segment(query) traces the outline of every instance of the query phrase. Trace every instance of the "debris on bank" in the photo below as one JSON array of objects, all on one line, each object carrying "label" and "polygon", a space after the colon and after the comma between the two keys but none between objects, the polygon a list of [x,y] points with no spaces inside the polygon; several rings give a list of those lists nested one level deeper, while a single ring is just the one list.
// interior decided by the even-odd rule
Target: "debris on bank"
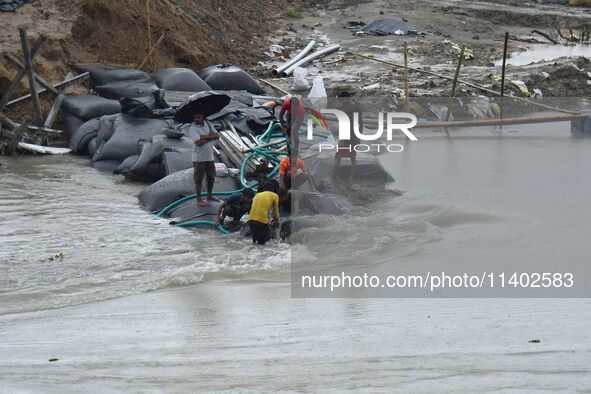
[{"label": "debris on bank", "polygon": [[0,12],[10,12],[14,11],[19,8],[28,3],[30,3],[34,0],[0,0]]},{"label": "debris on bank", "polygon": [[413,35],[424,35],[428,34],[427,32],[414,25],[411,24],[406,21],[393,17],[387,17],[374,20],[355,33],[357,35],[364,35],[362,34],[379,36],[394,35],[400,36]]}]

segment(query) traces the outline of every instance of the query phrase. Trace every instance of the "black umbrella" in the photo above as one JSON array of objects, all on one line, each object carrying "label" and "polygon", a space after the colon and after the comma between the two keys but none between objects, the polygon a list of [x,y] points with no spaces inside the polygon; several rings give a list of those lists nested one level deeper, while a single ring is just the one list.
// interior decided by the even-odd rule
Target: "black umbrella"
[{"label": "black umbrella", "polygon": [[191,123],[193,120],[193,114],[200,113],[206,117],[218,112],[227,105],[228,105],[231,99],[228,95],[212,91],[202,91],[194,94],[188,97],[177,109],[174,120],[180,123]]}]

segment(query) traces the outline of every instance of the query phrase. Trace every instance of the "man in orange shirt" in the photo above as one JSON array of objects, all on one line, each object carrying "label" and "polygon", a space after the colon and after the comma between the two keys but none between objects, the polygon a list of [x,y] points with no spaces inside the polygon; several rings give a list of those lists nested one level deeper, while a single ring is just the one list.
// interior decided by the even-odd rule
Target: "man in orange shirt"
[{"label": "man in orange shirt", "polygon": [[279,167],[280,181],[281,187],[288,190],[291,189],[292,185],[296,188],[301,185],[307,180],[310,184],[313,191],[317,191],[314,181],[302,159],[298,157],[295,160],[295,167],[292,169],[292,161],[291,150],[288,150],[287,155],[280,163]]}]

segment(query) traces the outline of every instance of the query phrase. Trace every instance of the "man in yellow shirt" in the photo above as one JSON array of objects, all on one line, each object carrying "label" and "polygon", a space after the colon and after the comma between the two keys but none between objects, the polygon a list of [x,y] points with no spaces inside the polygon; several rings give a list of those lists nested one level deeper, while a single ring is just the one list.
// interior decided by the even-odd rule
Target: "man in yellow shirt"
[{"label": "man in yellow shirt", "polygon": [[263,245],[271,239],[271,230],[269,226],[269,213],[272,209],[273,219],[273,227],[279,227],[279,199],[278,195],[270,190],[274,187],[272,184],[266,183],[263,188],[264,191],[257,193],[252,202],[248,223],[250,227],[252,234],[253,243],[258,243]]}]

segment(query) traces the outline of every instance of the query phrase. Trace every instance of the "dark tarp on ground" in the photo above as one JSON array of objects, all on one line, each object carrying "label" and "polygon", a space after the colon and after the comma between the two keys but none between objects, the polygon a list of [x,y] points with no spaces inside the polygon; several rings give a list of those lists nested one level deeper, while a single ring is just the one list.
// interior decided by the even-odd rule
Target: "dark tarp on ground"
[{"label": "dark tarp on ground", "polygon": [[82,125],[74,132],[70,138],[69,142],[69,146],[72,150],[73,153],[82,154],[88,153],[88,145],[91,140],[97,137],[99,126],[99,118],[89,120]]},{"label": "dark tarp on ground", "polygon": [[192,149],[188,152],[181,150],[167,150],[162,153],[162,163],[165,175],[167,175],[193,167],[192,166]]},{"label": "dark tarp on ground", "polygon": [[97,137],[96,145],[97,147],[108,141],[110,139],[114,132],[113,124],[120,115],[118,113],[113,115],[108,115],[102,116],[99,120],[99,127]]},{"label": "dark tarp on ground", "polygon": [[9,12],[14,11],[24,5],[33,1],[34,0],[0,0],[0,12]]},{"label": "dark tarp on ground", "polygon": [[119,161],[111,160],[101,160],[103,161],[92,162],[92,167],[99,171],[111,173],[113,172],[115,168],[117,168],[120,163]]},{"label": "dark tarp on ground", "polygon": [[185,68],[164,68],[166,69],[161,69],[151,74],[151,76],[155,83],[161,88],[166,90],[195,92],[211,90],[210,86],[205,82],[192,70]]},{"label": "dark tarp on ground", "polygon": [[124,81],[117,81],[94,87],[98,94],[106,98],[117,100],[121,98],[136,98],[153,96],[154,92],[159,90],[159,88],[155,83],[148,81]]},{"label": "dark tarp on ground", "polygon": [[237,131],[250,135],[256,135],[261,133],[267,129],[269,123],[275,119],[272,112],[260,107],[253,107],[244,103],[244,99],[239,97],[234,97],[226,107],[225,107],[219,112],[207,118],[211,120],[222,119],[233,124]]},{"label": "dark tarp on ground", "polygon": [[[139,193],[138,198],[141,207],[146,210],[151,211],[159,211],[176,200],[195,193],[194,173],[192,168],[187,170],[179,171],[167,176],[154,184],[148,186]],[[217,177],[214,186],[214,191],[232,191],[240,188],[239,182],[234,177]],[[206,190],[204,186],[203,190]]]},{"label": "dark tarp on ground", "polygon": [[[345,197],[336,195],[313,192],[306,192],[304,195],[300,204],[300,209],[303,214],[309,213],[312,214],[340,215],[346,213],[351,213],[352,205],[347,201]],[[311,207],[313,207],[317,212],[312,212]]]},{"label": "dark tarp on ground", "polygon": [[383,36],[388,35],[394,35],[396,31],[401,30],[406,33],[403,35],[421,34],[425,34],[427,33],[416,26],[393,17],[387,17],[374,20],[361,29],[362,32],[369,35]]},{"label": "dark tarp on ground", "polygon": [[83,120],[88,120],[105,115],[115,114],[121,112],[121,107],[118,101],[108,99],[94,95],[78,95],[74,96],[69,96],[64,99],[62,105],[62,109]]},{"label": "dark tarp on ground", "polygon": [[[137,117],[143,117],[147,118],[156,117],[164,117],[170,115],[174,115],[174,110],[170,108],[164,99],[165,92],[162,88],[154,91],[151,95],[145,97],[131,98],[122,98],[119,100],[121,107],[121,112],[127,114]],[[165,113],[168,109],[171,113]]]},{"label": "dark tarp on ground", "polygon": [[213,90],[244,90],[254,94],[264,94],[264,91],[255,79],[239,67],[228,65],[214,65],[198,71],[197,73]]},{"label": "dark tarp on ground", "polygon": [[299,217],[289,218],[281,222],[280,233],[282,239],[289,238],[293,234],[303,229],[308,228],[315,228],[319,227],[319,223],[317,217],[313,216],[301,216]]},{"label": "dark tarp on ground", "polygon": [[[335,155],[334,152],[320,152],[314,149],[309,149],[306,153],[302,153],[301,157],[305,162],[311,174],[318,185],[324,180],[333,176]],[[357,166],[356,171],[356,176],[358,180],[379,185],[383,185],[389,177],[388,173],[383,169],[376,156],[366,153],[357,153],[356,162]],[[341,164],[340,175],[344,177],[348,176],[352,162],[347,158],[341,160]]]},{"label": "dark tarp on ground", "polygon": [[[146,163],[141,163],[140,165],[136,166],[141,157],[141,154],[128,157],[115,169],[113,170],[113,174],[117,174],[126,175],[130,178],[140,181],[144,181],[153,182],[163,178],[165,176],[162,164],[158,161]],[[137,167],[133,172],[133,176],[129,170],[135,167]]]},{"label": "dark tarp on ground", "polygon": [[73,136],[80,126],[85,123],[85,121],[70,113],[66,111],[62,111],[61,116],[68,136]]},{"label": "dark tarp on ground", "polygon": [[90,82],[93,87],[109,84],[115,82],[122,81],[149,82],[150,78],[147,73],[133,69],[128,69],[117,66],[98,64],[78,64],[74,66],[80,73],[89,72],[90,76]]},{"label": "dark tarp on ground", "polygon": [[192,220],[200,220],[215,221],[217,210],[221,202],[212,201],[208,207],[203,207],[197,206],[195,200],[190,200],[183,203],[169,211],[166,216],[168,218],[174,219],[175,222],[180,223]]},{"label": "dark tarp on ground", "polygon": [[[150,140],[153,136],[163,133],[163,129],[169,127],[173,122],[160,119],[152,119],[138,118],[124,114],[120,114],[114,121],[112,125],[113,133],[109,139],[98,141],[97,151],[93,157],[93,161],[108,160],[117,160],[121,162],[130,156],[140,154],[142,144]],[[99,137],[102,130],[99,129]]]},{"label": "dark tarp on ground", "polygon": [[90,157],[94,156],[97,146],[97,138],[95,137],[91,139],[87,145],[87,150],[88,154]]},{"label": "dark tarp on ground", "polygon": [[[115,171],[116,174],[120,174],[132,179],[156,181],[173,172],[166,172],[169,169],[177,169],[172,171],[175,172],[193,167],[191,159],[193,148],[193,140],[189,138],[185,137],[178,139],[169,138],[164,135],[156,135],[148,142],[143,144],[140,155],[133,160],[126,159],[122,163]],[[178,155],[169,158],[169,163],[164,166],[164,152],[173,152]],[[158,164],[158,169],[153,165]]]}]

